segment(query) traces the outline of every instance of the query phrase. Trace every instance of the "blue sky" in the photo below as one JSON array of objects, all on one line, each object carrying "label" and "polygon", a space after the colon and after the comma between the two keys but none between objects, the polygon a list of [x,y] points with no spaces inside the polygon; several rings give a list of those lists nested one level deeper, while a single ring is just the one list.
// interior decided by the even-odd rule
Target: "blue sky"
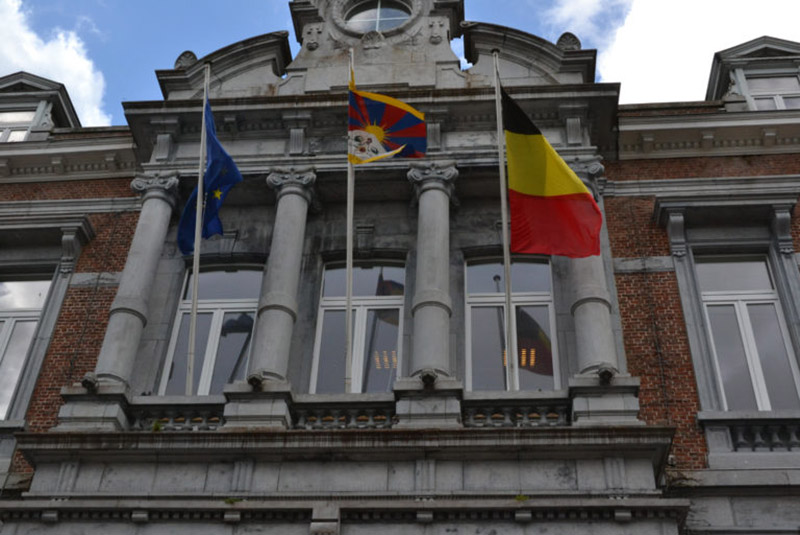
[{"label": "blue sky", "polygon": [[[0,76],[23,69],[65,83],[84,125],[125,124],[120,102],[161,98],[154,70],[171,68],[180,52],[188,49],[201,56],[239,40],[271,31],[292,30],[287,0],[228,0],[224,2],[203,0],[136,0],[0,0],[0,34],[6,35],[0,54]],[[703,99],[713,53],[764,34],[800,41],[800,0],[761,0],[757,11],[750,0],[465,0],[466,19],[516,27],[554,42],[563,31],[573,31],[587,48],[598,48],[598,80],[623,82],[622,102],[632,102]],[[293,53],[298,49],[292,34]],[[460,54],[460,42],[453,45]]]}]

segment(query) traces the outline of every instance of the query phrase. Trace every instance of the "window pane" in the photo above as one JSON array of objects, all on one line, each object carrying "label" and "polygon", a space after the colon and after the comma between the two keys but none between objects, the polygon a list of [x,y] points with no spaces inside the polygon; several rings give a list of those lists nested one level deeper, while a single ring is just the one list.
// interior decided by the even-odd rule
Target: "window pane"
[{"label": "window pane", "polygon": [[[368,267],[354,266],[353,273],[353,296],[389,296],[404,295],[405,268],[401,266],[378,266]],[[334,267],[326,269],[324,274],[323,297],[342,297],[346,295],[346,267]]]},{"label": "window pane", "polygon": [[519,386],[521,390],[550,390],[554,389],[553,359],[550,332],[548,307],[544,306],[518,306],[516,311],[517,346],[519,375]]},{"label": "window pane", "polygon": [[793,373],[786,348],[784,336],[781,331],[776,309],[774,304],[770,303],[763,304],[752,304],[747,307],[767,389],[772,409],[800,409],[800,403]]},{"label": "window pane", "polygon": [[[179,332],[166,388],[164,395],[185,395],[187,361],[190,319],[190,314],[182,314]],[[207,341],[212,319],[212,314],[208,313],[197,314],[197,327],[195,335],[196,348],[193,369],[193,394],[197,394],[197,388],[203,365]]]},{"label": "window pane", "polygon": [[[550,292],[550,265],[545,262],[512,262],[511,270],[512,292]],[[467,267],[467,290],[469,294],[482,293],[504,293],[505,289],[503,262],[470,263]]]},{"label": "window pane", "polygon": [[800,90],[800,81],[797,76],[775,76],[771,77],[747,78],[748,86],[751,92],[772,92],[776,93],[787,92],[792,92]]},{"label": "window pane", "polygon": [[766,260],[762,258],[749,259],[697,258],[696,263],[696,270],[701,291],[739,291],[762,290],[772,290],[773,287]]},{"label": "window pane", "polygon": [[11,335],[0,362],[0,418],[5,418],[23,368],[26,356],[35,332],[37,320],[17,321],[14,325]]},{"label": "window pane", "polygon": [[800,109],[800,97],[784,97],[783,101],[784,101],[785,108],[790,109]]},{"label": "window pane", "polygon": [[773,97],[767,97],[765,98],[758,98],[754,99],[757,110],[774,110],[778,108]]},{"label": "window pane", "polygon": [[394,381],[397,375],[398,358],[397,353],[398,347],[399,309],[385,309],[383,310],[369,310],[367,314],[365,350],[364,359],[364,378],[362,392],[391,392]]},{"label": "window pane", "polygon": [[10,112],[0,112],[0,124],[22,124],[31,123],[33,120],[35,115],[35,111],[14,111]]},{"label": "window pane", "polygon": [[[255,299],[259,298],[263,271],[256,269],[238,269],[229,271],[218,270],[212,271],[200,271],[198,290],[198,299]],[[193,277],[190,273],[184,293],[184,299],[191,299]]]},{"label": "window pane", "polygon": [[27,135],[27,130],[11,130],[6,141],[9,142],[21,142],[25,140]]},{"label": "window pane", "polygon": [[10,281],[0,282],[0,310],[27,309],[39,309],[43,307],[50,284],[50,280],[40,280],[38,281]]},{"label": "window pane", "polygon": [[209,394],[217,394],[222,392],[225,385],[245,378],[254,322],[254,312],[229,312],[224,314],[218,347],[210,387]]},{"label": "window pane", "polygon": [[507,387],[505,366],[504,315],[502,307],[472,307],[471,314],[472,390],[505,390]]},{"label": "window pane", "polygon": [[346,367],[345,354],[346,350],[345,329],[345,310],[328,310],[324,312],[322,330],[319,351],[316,389],[316,393],[341,393],[345,391],[345,379]]},{"label": "window pane", "polygon": [[723,388],[729,410],[756,410],[757,406],[735,310],[733,305],[715,305],[708,307],[708,315],[711,325],[712,335],[718,361],[719,372],[723,383]]}]

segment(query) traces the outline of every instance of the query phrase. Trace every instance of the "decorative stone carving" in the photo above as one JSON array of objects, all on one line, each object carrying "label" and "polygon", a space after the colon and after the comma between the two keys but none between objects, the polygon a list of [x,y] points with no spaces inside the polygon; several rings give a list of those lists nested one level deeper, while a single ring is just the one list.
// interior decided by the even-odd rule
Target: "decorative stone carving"
[{"label": "decorative stone carving", "polygon": [[569,32],[564,32],[559,38],[556,45],[559,49],[566,51],[572,51],[581,50],[582,46],[580,40],[573,33]]},{"label": "decorative stone carving", "polygon": [[682,258],[686,256],[687,252],[687,248],[685,232],[684,215],[682,211],[670,211],[667,226],[668,235],[670,240],[671,254],[677,258]]},{"label": "decorative stone carving", "polygon": [[441,188],[451,198],[451,202],[456,202],[453,196],[454,187],[454,183],[459,173],[454,162],[434,162],[412,163],[410,169],[406,176],[415,188],[417,198],[425,190],[431,187]]},{"label": "decorative stone carving", "polygon": [[175,69],[185,69],[195,64],[198,60],[194,52],[188,50],[181,53],[176,60],[174,66]]},{"label": "decorative stone carving", "polygon": [[599,198],[599,193],[598,182],[604,175],[605,168],[595,157],[588,160],[579,160],[573,163],[569,164],[570,168],[574,171],[592,193],[595,198]]},{"label": "decorative stone carving", "polygon": [[321,36],[323,32],[324,25],[320,23],[307,24],[303,31],[303,44],[308,51],[313,51],[319,48],[320,44]]},{"label": "decorative stone carving", "polygon": [[151,176],[137,176],[131,183],[131,187],[134,192],[144,195],[145,199],[152,197],[159,197],[166,201],[174,208],[177,200],[177,190],[179,182],[176,171],[168,173],[156,173]]},{"label": "decorative stone carving", "polygon": [[380,49],[385,39],[381,32],[376,31],[369,31],[363,35],[361,39],[364,50]]},{"label": "decorative stone carving", "polygon": [[777,207],[773,209],[772,222],[771,220],[772,229],[777,241],[778,249],[781,254],[789,256],[794,254],[794,248],[791,233],[791,206]]},{"label": "decorative stone carving", "polygon": [[311,167],[297,168],[291,167],[289,168],[279,168],[269,173],[266,179],[268,186],[276,190],[279,198],[290,191],[294,193],[299,193],[305,197],[310,203],[314,197],[314,193],[313,186],[316,180],[315,168]]},{"label": "decorative stone carving", "polygon": [[429,42],[432,44],[437,45],[444,41],[445,36],[447,31],[445,27],[445,22],[442,20],[431,20],[429,23],[429,27],[430,31],[429,36]]}]

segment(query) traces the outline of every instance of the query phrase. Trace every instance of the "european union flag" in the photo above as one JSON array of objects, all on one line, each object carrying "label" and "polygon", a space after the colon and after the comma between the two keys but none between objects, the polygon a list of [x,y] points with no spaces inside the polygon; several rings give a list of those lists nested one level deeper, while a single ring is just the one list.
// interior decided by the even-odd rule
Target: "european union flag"
[{"label": "european union flag", "polygon": [[[221,206],[229,190],[237,183],[243,180],[242,176],[233,160],[223,148],[217,138],[213,115],[207,98],[204,109],[205,117],[207,160],[204,176],[204,189],[205,203],[202,232],[202,237],[207,238],[223,232],[221,220],[218,215]],[[179,248],[184,255],[192,254],[194,246],[197,194],[196,186],[183,210],[179,224],[177,240]]]}]

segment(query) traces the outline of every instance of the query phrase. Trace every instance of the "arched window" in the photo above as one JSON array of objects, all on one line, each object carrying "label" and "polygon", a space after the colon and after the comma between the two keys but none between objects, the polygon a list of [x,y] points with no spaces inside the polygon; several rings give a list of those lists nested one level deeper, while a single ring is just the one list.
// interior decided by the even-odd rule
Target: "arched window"
[{"label": "arched window", "polygon": [[347,10],[344,17],[349,30],[364,33],[371,31],[386,31],[398,27],[410,18],[411,12],[406,3],[399,0],[367,0],[361,2],[357,2]]}]

